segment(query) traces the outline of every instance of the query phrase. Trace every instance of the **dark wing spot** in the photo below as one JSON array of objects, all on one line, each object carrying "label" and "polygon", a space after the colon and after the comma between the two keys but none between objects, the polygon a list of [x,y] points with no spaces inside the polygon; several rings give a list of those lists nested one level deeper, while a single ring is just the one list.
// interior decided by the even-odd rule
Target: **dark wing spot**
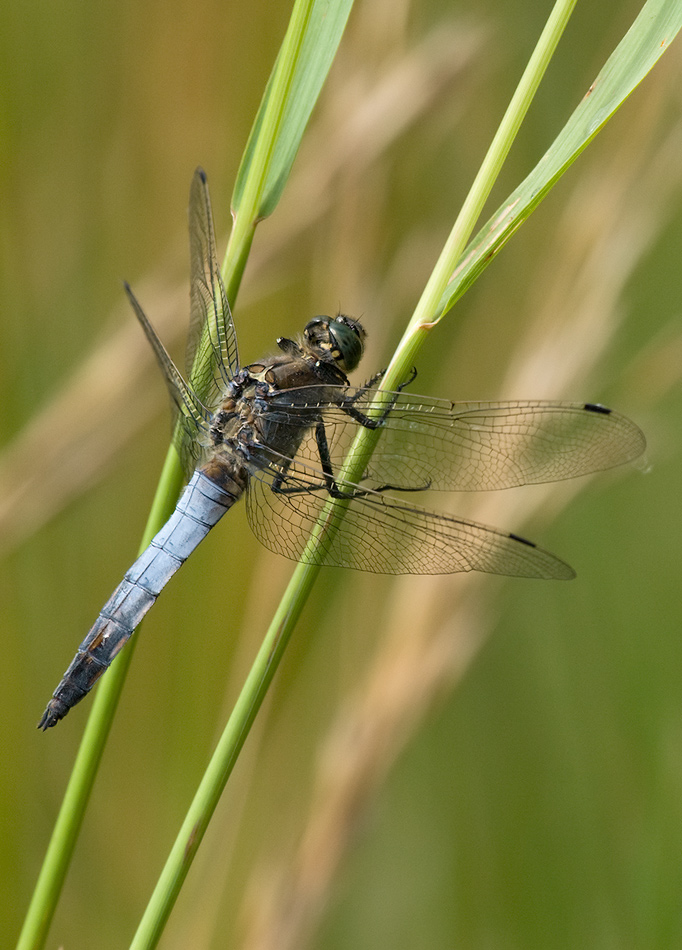
[{"label": "dark wing spot", "polygon": [[530,547],[535,548],[538,546],[529,540],[523,537],[517,535],[513,533],[509,533],[509,537],[513,540],[520,542]]}]

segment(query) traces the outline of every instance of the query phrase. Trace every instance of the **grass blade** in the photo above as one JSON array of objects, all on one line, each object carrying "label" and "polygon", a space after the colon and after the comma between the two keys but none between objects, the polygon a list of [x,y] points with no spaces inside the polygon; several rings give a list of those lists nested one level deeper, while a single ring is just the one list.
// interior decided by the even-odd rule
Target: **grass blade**
[{"label": "grass blade", "polygon": [[[238,173],[232,200],[233,213],[237,216],[244,211],[248,217],[264,218],[272,213],[283,191],[309,119],[340,42],[352,5],[352,0],[339,0],[333,3],[297,0],[287,34],[259,108]],[[247,202],[250,181],[260,178],[260,192],[257,202]],[[277,123],[277,134],[263,135],[263,129],[269,123]],[[267,164],[263,173],[253,171]],[[268,156],[264,147],[267,142],[271,148]],[[288,61],[290,68],[283,68]]]},{"label": "grass blade", "polygon": [[[177,837],[130,950],[146,950],[156,944],[248,732],[262,702],[319,570],[318,565],[301,563],[294,572],[214,754]],[[484,201],[491,188],[573,7],[573,0],[558,0],[503,123],[502,130],[495,139],[482,174],[477,177],[474,196],[468,203],[470,228],[473,228],[475,208]],[[364,468],[379,432],[362,429],[340,476],[355,481]],[[421,307],[428,290],[447,282],[456,248],[456,241],[448,241],[420,303]],[[415,349],[402,346],[389,369],[385,383],[389,387],[403,380]],[[315,545],[319,536],[334,531],[339,520],[338,513],[323,512],[309,543]],[[643,40],[636,48],[650,50],[657,37],[657,30],[648,30],[648,40]],[[419,306],[409,327],[427,328],[418,320]],[[467,232],[460,229],[459,240],[466,240]],[[441,314],[433,312],[430,316],[435,323]],[[608,114],[594,132],[609,118]]]},{"label": "grass blade", "polygon": [[667,49],[682,25],[682,2],[678,0],[648,0],[630,29],[608,60],[557,138],[529,175],[498,209],[475,237],[452,272],[433,316],[436,322],[447,312],[484,270],[516,230],[527,218],[644,78]]},{"label": "grass blade", "polygon": [[[238,181],[237,200],[242,213],[236,217],[223,268],[226,291],[231,303],[236,298],[256,225],[265,207],[273,208],[285,184],[306,124],[341,38],[353,0],[297,0],[289,28],[270,80],[250,138]],[[69,865],[136,642],[135,638],[118,658],[97,688],[86,728],[17,946],[17,950],[37,950],[44,945]],[[175,448],[171,446],[167,455],[140,549],[144,549],[172,512],[183,481],[182,467]],[[301,100],[293,104],[292,96],[299,96]],[[199,350],[208,354],[211,350],[200,346]]]}]

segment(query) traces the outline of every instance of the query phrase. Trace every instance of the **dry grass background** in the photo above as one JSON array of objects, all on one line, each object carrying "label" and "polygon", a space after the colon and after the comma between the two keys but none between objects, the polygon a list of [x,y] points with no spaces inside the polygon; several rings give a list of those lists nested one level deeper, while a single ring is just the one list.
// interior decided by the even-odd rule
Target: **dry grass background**
[{"label": "dry grass background", "polygon": [[[424,356],[415,390],[455,398],[559,398],[601,400],[636,418],[649,436],[649,474],[632,469],[572,484],[477,497],[437,497],[436,505],[530,535],[569,560],[580,576],[567,586],[469,577],[391,579],[325,571],[169,924],[163,948],[410,947],[666,947],[680,944],[681,713],[679,432],[682,417],[680,55],[676,46],[453,313]],[[85,704],[49,736],[38,735],[34,724],[76,645],[135,553],[167,440],[165,392],[121,292],[119,278],[130,279],[164,338],[180,347],[186,319],[186,197],[193,168],[200,161],[209,173],[219,234],[226,235],[230,189],[248,129],[288,16],[288,4],[211,4],[65,6],[47,13],[30,3],[2,12],[5,130],[2,161],[0,377],[0,613],[3,635],[3,751],[0,933],[15,934],[36,876],[83,725]],[[546,13],[519,1],[458,5],[370,0],[357,8],[279,210],[259,231],[236,312],[242,355],[248,361],[319,311],[362,314],[371,334],[364,374],[384,364],[418,295]],[[117,948],[128,940],[291,566],[259,549],[237,508],[184,568],[147,621],[48,945]],[[579,8],[495,194],[498,203],[537,160],[635,14],[637,4],[623,4],[616,21],[610,12]]]}]

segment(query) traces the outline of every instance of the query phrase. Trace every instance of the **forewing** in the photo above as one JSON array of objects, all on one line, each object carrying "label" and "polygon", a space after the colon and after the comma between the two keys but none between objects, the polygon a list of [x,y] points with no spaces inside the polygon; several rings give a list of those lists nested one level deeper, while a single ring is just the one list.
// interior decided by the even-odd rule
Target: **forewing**
[{"label": "forewing", "polygon": [[239,368],[239,360],[236,333],[217,258],[213,220],[206,176],[202,168],[196,168],[190,192],[189,219],[190,243],[190,325],[186,361],[190,383],[204,405],[214,408],[224,388]]},{"label": "forewing", "polygon": [[[645,439],[640,429],[626,417],[598,405],[531,401],[454,403],[406,393],[393,393],[393,406],[383,422],[380,439],[362,481],[365,487],[390,485],[397,488],[427,488],[456,491],[491,490],[567,479],[616,466],[635,459],[645,450]],[[346,455],[359,425],[340,406],[318,403],[318,412],[325,425],[335,472]],[[289,393],[277,393],[273,419],[300,425],[301,408],[285,408],[284,403],[295,401]],[[379,409],[375,393],[365,394],[362,390],[346,390],[356,409],[371,414]],[[315,403],[313,387],[307,412]]]},{"label": "forewing", "polygon": [[201,459],[208,430],[209,415],[192,389],[185,381],[147,317],[128,284],[124,283],[124,287],[132,307],[153,350],[164,377],[171,398],[173,409],[173,442],[180,457],[186,474],[190,473]]},{"label": "forewing", "polygon": [[[387,574],[431,574],[479,571],[496,574],[553,579],[571,579],[575,574],[569,566],[555,556],[516,536],[466,520],[442,515],[348,483],[342,486],[345,492],[364,492],[348,502],[331,499],[323,483],[322,472],[297,462],[288,466],[284,493],[272,489],[273,471],[258,472],[251,477],[247,493],[247,514],[254,533],[265,546],[276,553],[297,560]],[[334,530],[322,532],[319,546],[310,548],[308,542],[313,527],[327,504],[327,524],[346,508],[345,515]]]}]

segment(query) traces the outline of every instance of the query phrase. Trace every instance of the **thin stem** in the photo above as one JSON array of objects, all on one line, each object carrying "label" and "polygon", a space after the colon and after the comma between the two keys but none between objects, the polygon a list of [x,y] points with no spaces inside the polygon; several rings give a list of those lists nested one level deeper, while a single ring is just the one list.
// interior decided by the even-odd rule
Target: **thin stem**
[{"label": "thin stem", "polygon": [[[301,562],[296,568],[254,662],[250,672],[174,844],[131,946],[131,950],[146,950],[156,945],[227,780],[276,670],[314,582],[320,566]],[[504,119],[438,262],[410,325],[424,329],[424,319],[417,315],[429,312],[435,320],[435,304],[440,298],[447,279],[443,276],[447,268],[449,276],[497,176],[576,0],[559,0],[508,109]],[[340,477],[357,481],[379,435],[379,430],[362,429]],[[325,507],[305,551],[313,551],[320,535],[333,536],[341,521],[338,501]],[[394,378],[398,384],[406,373],[396,378],[394,368]],[[407,352],[417,352],[413,343]]]},{"label": "thin stem", "polygon": [[234,224],[226,253],[223,273],[228,300],[233,301],[237,290],[232,285],[229,262],[243,260],[250,247],[255,227],[262,215],[262,202],[289,94],[314,5],[314,0],[296,0],[290,21],[270,84],[266,107],[250,164],[249,173],[239,200],[239,207],[233,211]]},{"label": "thin stem", "polygon": [[[135,636],[112,666],[98,687],[78,753],[17,946],[18,950],[37,950],[44,945],[69,865],[100,761],[137,641]],[[284,112],[315,0],[296,0],[289,26],[271,81],[268,98],[250,164],[223,267],[226,291],[231,302],[235,301],[252,242]],[[140,549],[144,549],[169,517],[177,500],[183,479],[182,468],[176,450],[171,446],[167,455]]]},{"label": "thin stem", "polygon": [[[129,950],[146,950],[156,946],[220,797],[276,671],[293,629],[285,607],[281,606],[261,646],[254,663],[185,818]],[[307,589],[301,591],[302,598],[306,599],[314,579],[314,571],[306,576]]]},{"label": "thin stem", "polygon": [[501,122],[433,270],[382,382],[384,389],[395,389],[409,372],[428,332],[438,323],[444,314],[439,312],[440,300],[479,217],[507,156],[575,6],[576,0],[557,0]]},{"label": "thin stem", "polygon": [[[127,650],[117,657],[107,675],[98,687],[73,768],[17,945],[17,950],[34,950],[44,945],[57,902],[66,876],[106,742],[113,720],[137,640],[134,636]],[[169,516],[179,489],[177,456],[174,450],[167,457],[144,532],[140,550],[140,554]]]}]

